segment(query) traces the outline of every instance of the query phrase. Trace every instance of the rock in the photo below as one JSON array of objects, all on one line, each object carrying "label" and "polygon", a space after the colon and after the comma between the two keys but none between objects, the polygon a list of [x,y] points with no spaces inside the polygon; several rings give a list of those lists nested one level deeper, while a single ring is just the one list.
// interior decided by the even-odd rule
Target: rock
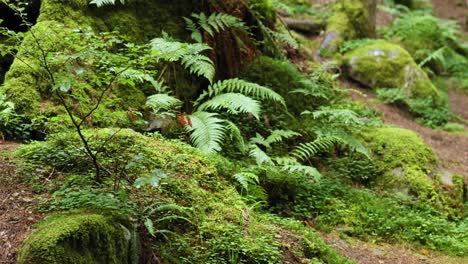
[{"label": "rock", "polygon": [[424,100],[431,99],[435,106],[444,106],[446,102],[443,96],[432,83],[425,72],[417,65],[411,56],[406,50],[399,46],[382,40],[376,40],[350,51],[344,55],[344,62],[347,74],[353,79],[371,88],[395,88],[402,89],[405,95],[412,99],[420,99]]},{"label": "rock", "polygon": [[139,245],[139,241],[133,241],[130,230],[126,227],[127,223],[119,223],[121,220],[93,213],[79,212],[69,214],[64,213],[50,216],[38,225],[37,229],[33,231],[23,243],[19,251],[17,263],[33,263],[37,264],[68,263],[105,263],[124,264],[138,263],[138,259],[133,251],[138,251],[133,244]]}]

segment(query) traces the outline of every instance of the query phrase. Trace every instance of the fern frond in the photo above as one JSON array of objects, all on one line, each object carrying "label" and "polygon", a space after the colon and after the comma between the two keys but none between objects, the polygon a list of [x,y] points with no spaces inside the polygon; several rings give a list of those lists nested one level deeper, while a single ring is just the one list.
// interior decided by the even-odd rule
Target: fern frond
[{"label": "fern frond", "polygon": [[188,18],[184,18],[187,26],[186,28],[192,32],[192,38],[196,41],[200,43],[202,42],[202,36],[200,30],[201,28],[206,32],[213,37],[215,34],[227,29],[228,28],[232,28],[244,30],[247,30],[247,28],[243,22],[238,18],[228,14],[222,13],[214,13],[208,16],[203,12],[199,14],[192,14],[191,17],[197,20],[197,23],[192,19]]},{"label": "fern frond", "polygon": [[238,126],[232,122],[228,120],[224,120],[226,121],[226,127],[227,131],[229,131],[228,135],[230,136],[231,140],[235,142],[237,145],[241,153],[245,153],[247,151],[247,147],[245,143],[244,139]]},{"label": "fern frond", "polygon": [[320,110],[312,112],[308,111],[304,111],[301,115],[311,115],[315,119],[319,119],[324,118],[329,122],[342,124],[346,126],[355,125],[362,125],[363,121],[360,118],[357,113],[351,110],[347,109],[334,109],[326,107],[322,107]]},{"label": "fern frond", "polygon": [[202,76],[204,77],[211,82],[214,79],[215,73],[213,62],[206,56],[198,54],[194,55],[190,54],[191,55],[184,56],[182,59],[182,64],[185,68],[189,70],[191,74],[194,74],[198,76]]},{"label": "fern frond", "polygon": [[255,160],[257,165],[260,166],[264,164],[270,165],[274,165],[274,164],[271,158],[262,150],[257,146],[256,145],[252,145],[249,154],[249,156]]},{"label": "fern frond", "polygon": [[268,145],[281,142],[285,139],[289,139],[298,136],[302,135],[298,133],[290,130],[273,130],[271,134],[267,138],[264,142]]},{"label": "fern frond", "polygon": [[434,60],[440,62],[443,66],[445,68],[446,61],[445,56],[445,52],[447,49],[447,47],[445,46],[429,54],[425,59],[420,62],[418,66],[421,67],[422,67],[429,62]]},{"label": "fern frond", "polygon": [[247,96],[251,96],[257,99],[264,100],[270,100],[281,104],[285,107],[285,101],[283,97],[269,88],[260,85],[236,78],[217,82],[209,87],[201,96],[197,99],[196,104],[198,104],[206,98],[218,95],[226,92],[231,93],[239,93]]},{"label": "fern frond", "polygon": [[259,178],[256,174],[249,172],[242,172],[235,174],[233,177],[241,186],[243,189],[247,190],[249,189],[249,185],[255,185],[259,183]]},{"label": "fern frond", "polygon": [[206,152],[217,152],[221,151],[221,143],[223,142],[225,134],[225,129],[224,120],[219,118],[217,114],[200,111],[198,111],[190,115],[191,122],[191,126],[187,126],[185,127],[188,132],[191,133],[190,137],[192,142],[194,146]]},{"label": "fern frond", "polygon": [[318,179],[322,177],[321,173],[315,168],[311,166],[301,165],[286,165],[281,168],[281,169],[289,173],[296,173],[296,172],[305,174],[305,175]]},{"label": "fern frond", "polygon": [[218,95],[207,101],[199,106],[198,109],[202,111],[210,109],[215,111],[222,109],[226,109],[228,113],[234,114],[243,113],[249,113],[253,115],[258,120],[261,111],[261,107],[259,102],[249,97],[242,94],[236,93],[227,93]]},{"label": "fern frond", "polygon": [[174,97],[167,94],[154,94],[156,95],[149,96],[147,99],[146,106],[150,107],[155,113],[160,113],[160,111],[164,111],[173,110],[178,108],[182,105],[182,101]]},{"label": "fern frond", "polygon": [[338,140],[334,137],[320,137],[309,143],[302,143],[293,150],[291,154],[293,156],[300,160],[306,160],[322,152],[327,152],[331,150],[335,145],[337,141]]},{"label": "fern frond", "polygon": [[167,38],[156,38],[151,41],[151,54],[157,61],[162,60],[173,62],[180,61],[183,66],[193,74],[204,77],[211,82],[213,80],[215,71],[213,63],[209,57],[201,54],[203,52],[211,49],[208,45],[200,43],[191,44],[178,42]]},{"label": "fern frond", "polygon": [[97,6],[97,7],[101,7],[105,5],[114,5],[118,2],[122,3],[120,4],[125,4],[125,0],[91,0],[89,3],[90,5],[93,4]]}]

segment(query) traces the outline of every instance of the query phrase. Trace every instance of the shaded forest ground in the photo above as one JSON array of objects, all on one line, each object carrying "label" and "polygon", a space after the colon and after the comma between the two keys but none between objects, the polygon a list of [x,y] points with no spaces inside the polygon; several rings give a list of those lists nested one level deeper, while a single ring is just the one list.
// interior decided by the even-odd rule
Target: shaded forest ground
[{"label": "shaded forest ground", "polygon": [[33,225],[41,219],[41,215],[35,210],[34,195],[30,188],[21,182],[21,180],[15,177],[15,168],[10,157],[17,147],[17,143],[5,142],[0,141],[0,229],[0,263],[4,264],[8,263],[16,263],[16,252],[21,243],[31,230]]}]

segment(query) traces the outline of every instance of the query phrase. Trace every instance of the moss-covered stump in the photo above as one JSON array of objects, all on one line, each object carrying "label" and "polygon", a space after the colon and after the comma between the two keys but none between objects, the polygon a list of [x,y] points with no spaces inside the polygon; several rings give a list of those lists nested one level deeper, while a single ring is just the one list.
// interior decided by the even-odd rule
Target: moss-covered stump
[{"label": "moss-covered stump", "polygon": [[375,35],[375,24],[376,0],[339,0],[332,6],[333,15],[328,19],[326,33],[324,39],[321,44],[321,49],[332,53],[336,52],[343,41],[356,38],[360,38],[371,37]]},{"label": "moss-covered stump", "polygon": [[83,263],[81,264],[104,263],[114,264],[127,263],[138,263],[138,252],[133,250],[135,247],[131,244],[138,242],[132,240],[131,231],[119,221],[98,214],[82,212],[77,212],[69,214],[59,214],[49,217],[39,225],[33,232],[24,242],[19,252],[17,260],[19,264],[72,264]]},{"label": "moss-covered stump", "polygon": [[348,75],[353,79],[371,88],[396,88],[401,89],[408,98],[416,100],[431,100],[434,107],[443,107],[447,104],[443,95],[432,83],[425,72],[417,65],[411,56],[406,50],[399,46],[382,40],[378,40],[369,43],[352,50],[344,55],[344,62]]}]

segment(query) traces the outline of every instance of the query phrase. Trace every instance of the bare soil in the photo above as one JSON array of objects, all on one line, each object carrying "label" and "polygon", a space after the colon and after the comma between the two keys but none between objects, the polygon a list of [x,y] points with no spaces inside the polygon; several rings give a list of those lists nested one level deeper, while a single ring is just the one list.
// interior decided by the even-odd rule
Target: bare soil
[{"label": "bare soil", "polygon": [[17,251],[21,243],[33,228],[31,227],[43,217],[34,208],[33,195],[32,191],[15,177],[15,167],[11,162],[10,154],[17,148],[17,144],[13,143],[5,142],[0,141],[0,263],[5,264],[16,263],[16,259]]},{"label": "bare soil", "polygon": [[321,236],[329,245],[333,247],[341,254],[362,264],[443,264],[464,264],[468,263],[468,259],[464,258],[455,257],[441,256],[427,250],[419,250],[403,245],[391,244],[375,244],[347,238],[346,239],[340,238],[337,233],[332,233],[330,234],[321,234]]}]

